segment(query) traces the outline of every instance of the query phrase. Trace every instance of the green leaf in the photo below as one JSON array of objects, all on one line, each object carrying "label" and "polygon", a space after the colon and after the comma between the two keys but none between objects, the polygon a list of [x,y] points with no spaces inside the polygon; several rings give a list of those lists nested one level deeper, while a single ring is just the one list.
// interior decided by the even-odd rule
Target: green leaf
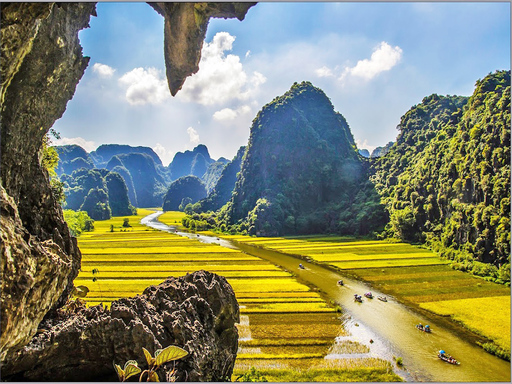
[{"label": "green leaf", "polygon": [[115,369],[120,381],[124,381],[125,377],[125,373],[123,369],[122,369],[120,365],[114,364]]},{"label": "green leaf", "polygon": [[155,361],[155,360],[152,356],[148,350],[143,347],[142,348],[148,364],[151,368],[154,365]]},{"label": "green leaf", "polygon": [[124,368],[125,371],[127,367],[127,366],[131,364],[136,365],[134,366],[138,366],[138,364],[136,360],[129,360],[125,363]]},{"label": "green leaf", "polygon": [[137,366],[137,362],[132,360],[130,361],[128,361],[125,365],[125,380],[132,376],[133,376],[140,373],[141,371],[141,369]]},{"label": "green leaf", "polygon": [[160,382],[159,378],[157,373],[153,371],[150,371],[149,374],[148,381],[153,382]]},{"label": "green leaf", "polygon": [[188,355],[188,352],[181,348],[176,346],[171,345],[164,349],[160,351],[156,357],[156,365],[159,366],[167,362],[180,359]]}]

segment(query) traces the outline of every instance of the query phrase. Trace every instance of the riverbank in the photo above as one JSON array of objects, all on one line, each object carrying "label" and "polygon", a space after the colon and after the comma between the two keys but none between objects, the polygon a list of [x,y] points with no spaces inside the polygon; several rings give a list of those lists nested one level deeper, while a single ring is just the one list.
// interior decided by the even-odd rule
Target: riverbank
[{"label": "riverbank", "polygon": [[479,345],[486,345],[486,349],[510,361],[510,288],[480,279],[465,273],[451,269],[445,260],[441,260],[433,253],[425,249],[402,243],[391,243],[380,241],[349,241],[345,238],[318,236],[295,238],[254,238],[246,236],[222,235],[226,238],[236,242],[293,256],[305,261],[319,264],[369,283],[383,292],[420,311],[450,319],[453,328],[462,327],[473,333],[471,339]]}]

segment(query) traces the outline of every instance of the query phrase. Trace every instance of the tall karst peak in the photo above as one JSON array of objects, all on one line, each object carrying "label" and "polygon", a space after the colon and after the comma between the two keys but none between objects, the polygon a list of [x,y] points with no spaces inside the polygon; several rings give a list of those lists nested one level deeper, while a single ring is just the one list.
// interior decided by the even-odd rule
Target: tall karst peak
[{"label": "tall karst peak", "polygon": [[[262,234],[305,233],[312,231],[324,231],[335,226],[338,220],[336,210],[353,203],[350,196],[353,191],[359,189],[364,177],[364,167],[357,153],[350,129],[344,117],[335,110],[330,100],[322,90],[307,82],[293,84],[289,91],[264,106],[253,121],[247,150],[242,163],[242,168],[229,207],[229,225],[246,222],[249,233]],[[332,219],[323,220],[323,212],[331,212]]]}]

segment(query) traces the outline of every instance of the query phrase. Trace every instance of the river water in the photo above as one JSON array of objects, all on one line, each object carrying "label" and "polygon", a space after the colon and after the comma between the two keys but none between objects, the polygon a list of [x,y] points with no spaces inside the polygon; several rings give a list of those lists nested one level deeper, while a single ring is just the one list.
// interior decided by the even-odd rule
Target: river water
[{"label": "river water", "polygon": [[[318,288],[326,299],[334,301],[343,308],[345,315],[345,327],[352,335],[352,339],[367,344],[368,340],[373,339],[372,352],[375,356],[390,360],[395,356],[402,357],[407,372],[402,375],[408,380],[417,381],[452,382],[510,382],[511,376],[510,363],[491,355],[467,339],[467,335],[463,331],[457,332],[432,318],[428,319],[388,296],[388,302],[363,298],[363,303],[358,303],[353,300],[354,294],[362,294],[371,290],[375,297],[385,295],[366,284],[321,266],[301,261],[294,257],[244,244],[233,244],[229,241],[209,236],[181,232],[158,221],[161,211],[141,219],[141,223],[157,229],[174,233],[208,243],[215,243],[259,257],[295,274],[300,282]],[[437,359],[437,352],[442,348],[461,362],[460,366],[451,365]],[[414,326],[419,323],[431,325],[433,332],[429,334],[419,331]],[[337,283],[342,278],[345,286],[339,287]],[[299,262],[304,263],[305,269],[298,269]]]}]

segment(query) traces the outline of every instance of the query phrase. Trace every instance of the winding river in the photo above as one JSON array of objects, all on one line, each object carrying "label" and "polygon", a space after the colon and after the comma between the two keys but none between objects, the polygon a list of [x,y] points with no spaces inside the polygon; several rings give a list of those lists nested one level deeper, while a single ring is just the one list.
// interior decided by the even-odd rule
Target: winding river
[{"label": "winding river", "polygon": [[[163,213],[159,211],[142,219],[141,223],[157,229],[174,233],[208,243],[215,243],[259,257],[295,274],[300,282],[319,289],[327,300],[333,300],[341,306],[346,314],[345,327],[352,335],[354,339],[363,342],[373,339],[372,352],[375,356],[390,360],[395,356],[401,356],[407,371],[403,376],[408,380],[414,381],[455,382],[510,382],[511,376],[510,363],[491,355],[467,339],[467,334],[452,329],[432,318],[427,318],[388,296],[388,302],[363,298],[363,303],[358,303],[353,300],[354,293],[361,294],[370,290],[376,296],[384,294],[365,284],[319,265],[301,261],[306,269],[298,269],[299,260],[291,256],[243,244],[233,244],[229,241],[209,236],[180,232],[158,221],[158,217]],[[438,349],[444,349],[462,363],[456,366],[445,363],[437,358]],[[420,323],[431,325],[433,332],[429,334],[419,331],[414,326]],[[345,284],[342,288],[336,284],[342,278]]]}]

